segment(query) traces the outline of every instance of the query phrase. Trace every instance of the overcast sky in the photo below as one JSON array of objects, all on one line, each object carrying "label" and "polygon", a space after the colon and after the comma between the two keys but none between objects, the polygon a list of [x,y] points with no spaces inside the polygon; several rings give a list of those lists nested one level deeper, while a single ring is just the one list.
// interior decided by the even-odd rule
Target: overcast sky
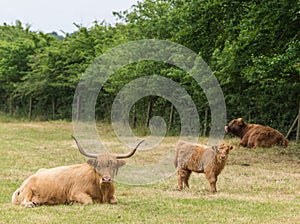
[{"label": "overcast sky", "polygon": [[0,22],[1,26],[5,22],[8,24],[15,24],[15,20],[19,20],[24,24],[28,24],[31,26],[31,30],[37,31],[50,32],[55,31],[60,34],[62,34],[59,30],[69,33],[77,29],[73,24],[74,23],[88,27],[92,25],[95,20],[100,22],[104,20],[110,24],[114,24],[115,18],[112,14],[113,11],[122,11],[130,8],[133,4],[137,4],[138,0],[0,0]]}]

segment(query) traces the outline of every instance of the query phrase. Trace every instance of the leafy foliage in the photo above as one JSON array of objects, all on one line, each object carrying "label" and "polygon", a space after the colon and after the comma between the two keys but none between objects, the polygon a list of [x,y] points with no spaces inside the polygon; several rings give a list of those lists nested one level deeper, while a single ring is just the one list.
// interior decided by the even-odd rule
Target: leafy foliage
[{"label": "leafy foliage", "polygon": [[[30,31],[30,26],[25,26],[18,20],[15,25],[3,24],[0,28],[0,111],[23,117],[29,115],[30,119],[43,116],[47,119],[71,119],[71,105],[76,86],[83,73],[95,58],[114,47],[130,41],[142,39],[164,39],[176,42],[189,48],[203,57],[218,78],[224,94],[227,106],[228,118],[243,117],[250,122],[257,122],[269,125],[285,132],[296,116],[299,103],[300,85],[300,4],[298,0],[245,1],[227,0],[166,0],[162,1],[144,0],[132,6],[130,10],[114,13],[119,22],[114,27],[109,24],[96,22],[90,29],[76,25],[77,31],[62,38],[55,33],[48,34]],[[194,80],[178,68],[162,63],[141,61],[124,67],[112,75],[101,91],[97,105],[97,119],[109,120],[112,101],[122,87],[132,80],[142,76],[159,75],[173,80],[185,88],[191,96],[198,109],[203,129],[206,122],[205,114],[209,108],[204,93]],[[180,121],[177,113],[169,102],[154,96],[149,96],[138,102],[132,110],[131,119],[133,127],[147,127],[148,117],[152,115],[162,115],[169,124],[170,134],[176,134],[180,128]]]}]

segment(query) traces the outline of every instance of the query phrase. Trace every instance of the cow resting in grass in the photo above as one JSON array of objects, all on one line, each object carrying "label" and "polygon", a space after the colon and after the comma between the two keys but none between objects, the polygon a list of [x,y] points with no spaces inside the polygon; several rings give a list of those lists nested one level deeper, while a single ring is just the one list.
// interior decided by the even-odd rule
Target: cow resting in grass
[{"label": "cow resting in grass", "polygon": [[20,188],[15,191],[12,196],[12,204],[19,204],[26,207],[33,207],[41,205],[71,204],[76,203],[80,203],[85,205],[93,203],[117,203],[117,199],[114,195],[114,187],[113,178],[119,167],[125,165],[125,161],[121,159],[132,157],[143,140],[139,143],[131,153],[123,155],[101,154],[98,155],[85,152],[85,151],[76,139],[76,138],[72,136],[76,142],[79,150],[83,155],[90,158],[86,163],[47,169],[41,169],[24,181]]},{"label": "cow resting in grass", "polygon": [[229,126],[225,126],[225,131],[234,135],[240,138],[241,139],[239,145],[250,148],[263,147],[271,147],[275,145],[280,145],[286,148],[288,144],[288,140],[283,136],[283,134],[276,130],[268,126],[264,126],[259,124],[249,124],[244,121],[243,118],[239,118],[231,121],[228,125]]},{"label": "cow resting in grass", "polygon": [[178,169],[178,190],[182,190],[184,186],[185,187],[189,187],[189,179],[192,172],[200,173],[204,173],[206,178],[210,184],[212,194],[217,192],[216,186],[217,178],[225,166],[228,157],[229,151],[233,149],[233,147],[223,142],[217,145],[210,147],[206,147],[202,145],[196,145],[185,142],[179,142],[176,148],[176,154],[174,164]]}]

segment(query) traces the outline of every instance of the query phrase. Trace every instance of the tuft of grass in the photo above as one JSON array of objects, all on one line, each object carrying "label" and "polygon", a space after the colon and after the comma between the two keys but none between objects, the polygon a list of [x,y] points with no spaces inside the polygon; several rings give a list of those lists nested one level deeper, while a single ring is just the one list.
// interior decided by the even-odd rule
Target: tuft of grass
[{"label": "tuft of grass", "polygon": [[[192,174],[190,182],[190,189],[186,189],[179,193],[176,189],[178,176],[174,175],[158,183],[144,186],[132,186],[124,184],[116,183],[116,195],[119,201],[118,205],[102,204],[95,204],[86,206],[74,205],[43,206],[31,209],[27,209],[10,203],[12,194],[28,176],[40,169],[86,162],[84,158],[80,155],[74,142],[70,137],[73,132],[71,122],[29,122],[0,120],[0,218],[0,223],[155,223],[292,223],[298,223],[300,219],[300,169],[299,145],[291,141],[289,147],[284,149],[280,147],[251,149],[237,147],[238,139],[234,138],[224,139],[236,147],[230,152],[228,163],[224,170],[219,177],[217,184],[218,194],[212,195],[209,191],[209,186],[203,174]],[[106,124],[98,124],[97,128],[102,139],[108,146],[112,146],[118,151],[123,147],[116,137],[110,125]],[[161,151],[174,150],[178,137],[166,137],[162,143],[154,151],[149,153],[145,161],[154,161],[160,156],[165,156]],[[141,159],[141,155],[136,155],[131,161]],[[208,139],[200,139],[202,143]],[[250,166],[240,166],[246,163]]]}]

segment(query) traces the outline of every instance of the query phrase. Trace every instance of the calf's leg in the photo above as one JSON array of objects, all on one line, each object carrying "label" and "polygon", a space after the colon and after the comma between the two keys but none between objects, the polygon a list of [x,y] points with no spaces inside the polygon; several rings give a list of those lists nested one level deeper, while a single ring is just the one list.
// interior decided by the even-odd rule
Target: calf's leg
[{"label": "calf's leg", "polygon": [[206,176],[206,178],[210,184],[211,190],[211,191],[213,194],[217,192],[216,185],[217,180],[217,176],[216,176],[213,174],[205,174]]},{"label": "calf's leg", "polygon": [[211,183],[210,181],[211,191],[214,195],[217,191],[216,188],[216,181],[212,181]]},{"label": "calf's leg", "polygon": [[182,168],[178,169],[178,185],[177,189],[180,190],[184,189],[183,188],[183,184],[187,187],[189,187],[188,180],[189,182],[189,178],[191,174],[191,171],[190,170],[180,169]]},{"label": "calf's leg", "polygon": [[191,171],[189,170],[187,170],[186,173],[184,180],[184,183],[187,188],[189,188],[189,183],[188,183],[191,173]]}]

